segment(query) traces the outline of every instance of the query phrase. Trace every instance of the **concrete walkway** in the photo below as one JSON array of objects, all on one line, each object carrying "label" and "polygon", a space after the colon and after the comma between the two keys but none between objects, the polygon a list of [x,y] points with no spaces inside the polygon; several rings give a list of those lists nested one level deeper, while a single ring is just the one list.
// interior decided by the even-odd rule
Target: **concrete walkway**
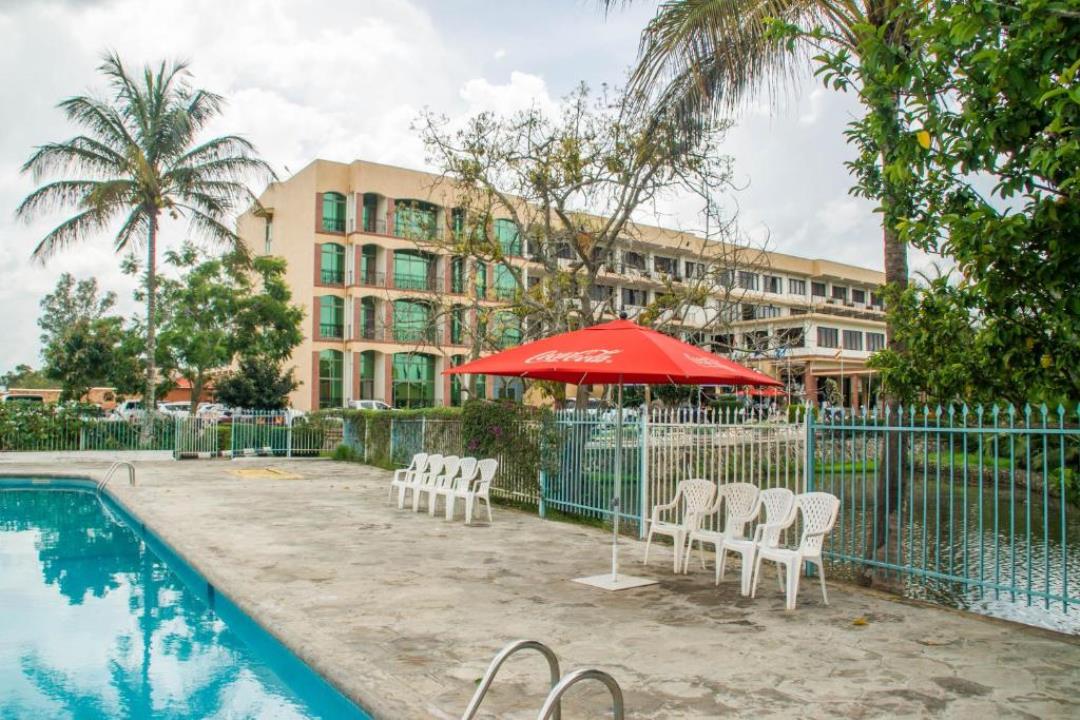
[{"label": "concrete walkway", "polygon": [[[612,594],[567,582],[570,578],[603,572],[608,562],[608,534],[497,507],[493,527],[471,527],[393,509],[385,503],[389,473],[363,466],[322,461],[273,462],[293,479],[263,479],[249,471],[268,463],[207,461],[139,464],[137,488],[114,482],[112,492],[214,583],[324,675],[380,718],[458,718],[491,657],[509,640],[531,637],[551,644],[567,669],[596,665],[614,674],[625,690],[629,718],[872,718],[876,717],[1041,718],[1080,716],[1080,644],[1073,638],[967,614],[909,603],[838,584],[830,586],[830,606],[823,606],[815,583],[805,583],[796,612],[786,612],[774,582],[758,600],[740,598],[734,573],[717,590],[698,564],[689,576],[672,576],[670,547],[660,547],[650,568],[641,571],[642,543],[625,543],[626,566],[659,579],[661,585]],[[546,669],[539,657],[524,655],[510,662],[489,697],[484,718],[534,718],[545,693]],[[566,719],[607,717],[605,693],[580,685],[564,708]],[[58,468],[8,466],[5,474],[56,472]],[[69,465],[59,468],[74,475],[87,469]]]}]

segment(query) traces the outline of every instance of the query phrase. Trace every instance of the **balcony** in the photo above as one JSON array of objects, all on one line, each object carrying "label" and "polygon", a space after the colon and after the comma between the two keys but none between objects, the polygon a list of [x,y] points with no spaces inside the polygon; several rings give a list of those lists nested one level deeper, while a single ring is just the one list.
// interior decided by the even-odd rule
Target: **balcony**
[{"label": "balcony", "polygon": [[320,273],[320,282],[324,285],[344,285],[344,272],[340,270],[329,270],[323,269]]},{"label": "balcony", "polygon": [[382,272],[369,271],[360,274],[352,284],[357,286],[370,287],[386,287],[386,275]]},{"label": "balcony", "polygon": [[326,232],[332,232],[343,233],[345,230],[345,217],[328,217],[324,216],[322,219],[322,230]]},{"label": "balcony", "polygon": [[433,344],[437,342],[438,332],[436,328],[430,327],[417,328],[411,327],[394,327],[391,334],[393,338],[387,338],[399,343],[422,344]]},{"label": "balcony", "polygon": [[344,340],[344,326],[339,324],[319,324],[319,339]]},{"label": "balcony", "polygon": [[439,278],[435,275],[422,276],[400,273],[395,273],[394,278],[394,289],[434,292],[439,289]]}]

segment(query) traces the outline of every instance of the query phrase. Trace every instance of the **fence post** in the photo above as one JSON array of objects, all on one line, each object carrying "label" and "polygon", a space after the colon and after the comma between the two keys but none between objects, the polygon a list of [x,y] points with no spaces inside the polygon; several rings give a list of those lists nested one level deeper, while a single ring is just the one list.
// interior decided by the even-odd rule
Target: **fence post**
[{"label": "fence post", "polygon": [[370,423],[367,417],[362,416],[364,421],[364,427],[363,450],[364,462],[368,463],[370,459],[369,446],[369,435]]},{"label": "fence post", "polygon": [[540,518],[542,519],[546,517],[546,505],[545,501],[547,478],[547,472],[541,467],[539,474],[539,490],[538,513]]},{"label": "fence post", "polygon": [[646,532],[645,528],[647,519],[651,514],[648,504],[648,437],[648,407],[640,410],[639,423],[639,466],[638,470],[639,484],[639,539],[644,539]]},{"label": "fence post", "polygon": [[286,422],[286,458],[292,458],[293,436],[293,415],[286,410],[286,414],[285,418]]},{"label": "fence post", "polygon": [[393,465],[394,451],[394,438],[395,434],[394,429],[395,423],[395,419],[391,417],[390,421],[389,454],[389,462]]},{"label": "fence post", "polygon": [[420,445],[419,452],[426,452],[426,429],[427,419],[426,415],[421,415],[421,432]]},{"label": "fence post", "polygon": [[811,404],[807,404],[804,423],[805,443],[804,441],[806,455],[804,459],[804,484],[805,492],[812,492],[814,489],[814,477],[815,473],[814,464],[815,451],[814,446],[814,409]]}]

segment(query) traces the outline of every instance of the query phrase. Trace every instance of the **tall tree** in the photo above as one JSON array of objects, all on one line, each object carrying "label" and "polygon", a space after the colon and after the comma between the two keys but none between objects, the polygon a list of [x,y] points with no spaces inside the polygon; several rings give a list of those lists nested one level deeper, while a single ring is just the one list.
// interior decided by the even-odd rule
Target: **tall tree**
[{"label": "tall tree", "polygon": [[82,127],[85,132],[68,140],[39,146],[23,167],[39,183],[49,180],[26,197],[17,209],[17,215],[28,221],[50,211],[71,209],[75,213],[46,234],[33,251],[34,259],[45,262],[71,245],[107,231],[119,220],[120,224],[113,241],[116,252],[132,251],[141,245],[146,254],[144,286],[147,307],[145,333],[146,373],[144,397],[154,398],[156,377],[157,257],[162,214],[187,220],[191,229],[216,242],[240,248],[239,239],[231,226],[232,214],[255,201],[243,180],[248,177],[273,178],[272,169],[260,159],[250,141],[232,134],[203,140],[200,133],[223,110],[223,97],[188,85],[189,73],[185,62],[162,62],[155,68],[147,65],[140,74],[130,74],[117,55],[108,54],[99,69],[111,88],[109,97],[74,96],[59,103],[69,120]]}]

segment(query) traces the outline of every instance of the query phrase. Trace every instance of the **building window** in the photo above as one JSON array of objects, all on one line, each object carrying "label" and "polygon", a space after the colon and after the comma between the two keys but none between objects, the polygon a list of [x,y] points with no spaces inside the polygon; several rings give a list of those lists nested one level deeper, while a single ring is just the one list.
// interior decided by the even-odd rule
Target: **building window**
[{"label": "building window", "polygon": [[414,239],[432,239],[436,233],[436,206],[430,203],[414,200],[398,200],[395,205],[394,222],[394,234],[399,237]]},{"label": "building window", "polygon": [[451,309],[450,326],[450,334],[451,344],[460,345],[464,343],[465,318],[466,308],[462,306],[455,306]]},{"label": "building window", "polygon": [[342,407],[343,402],[343,352],[336,350],[324,350],[319,353],[319,409]]},{"label": "building window", "polygon": [[272,218],[268,215],[265,220],[264,249],[264,255],[268,255],[272,254],[273,226]]},{"label": "building window", "polygon": [[361,298],[360,326],[358,329],[358,338],[370,340],[378,339],[376,329],[376,310],[375,299],[369,296]]},{"label": "building window", "polygon": [[745,349],[754,352],[762,352],[768,349],[769,341],[769,334],[767,330],[762,330],[745,333],[744,338],[744,345]]},{"label": "building window", "polygon": [[494,289],[496,298],[504,301],[513,300],[517,291],[518,285],[511,268],[503,264],[499,264],[495,266],[494,279]]},{"label": "building window", "polygon": [[400,408],[415,407],[429,407],[434,405],[435,375],[435,358],[429,355],[416,353],[398,353],[393,356],[392,371],[393,405]]},{"label": "building window", "polygon": [[523,396],[524,388],[523,381],[519,378],[511,377],[495,376],[493,384],[494,399],[521,401]]},{"label": "building window", "polygon": [[685,276],[688,278],[704,278],[706,274],[706,267],[705,263],[689,261],[685,261]]},{"label": "building window", "polygon": [[832,299],[839,300],[846,303],[848,296],[848,287],[843,286],[832,285]]},{"label": "building window", "polygon": [[344,299],[336,296],[322,296],[318,298],[319,310],[319,337],[326,339],[344,339]]},{"label": "building window", "polygon": [[322,229],[328,232],[344,232],[345,228],[345,217],[346,213],[345,196],[339,193],[333,192],[323,193],[323,206]]},{"label": "building window", "polygon": [[380,223],[377,219],[378,196],[372,193],[366,193],[363,195],[362,208],[362,221],[361,228],[363,232],[372,233],[385,232],[385,222]]},{"label": "building window", "polygon": [[[450,404],[456,407],[462,405],[462,375],[450,375]],[[454,355],[450,357],[450,366],[455,367],[464,364],[466,359],[464,355]]]},{"label": "building window", "polygon": [[360,273],[359,284],[369,286],[376,286],[382,284],[381,274],[377,271],[377,266],[376,257],[377,249],[375,245],[364,245],[361,250],[360,259]]},{"label": "building window", "polygon": [[871,305],[879,309],[883,309],[883,300],[881,296],[877,293],[871,293]]},{"label": "building window", "polygon": [[596,302],[605,303],[610,302],[614,297],[614,286],[599,284],[595,284],[590,286],[588,290],[590,299]]},{"label": "building window", "polygon": [[495,315],[494,329],[494,343],[500,349],[506,349],[522,344],[523,335],[519,319],[513,313],[507,312],[500,312]]},{"label": "building window", "polygon": [[486,263],[478,261],[476,264],[476,279],[475,284],[477,297],[482,299],[487,297],[488,286],[487,277],[487,267]]},{"label": "building window", "polygon": [[394,287],[398,289],[413,290],[435,290],[433,280],[435,263],[433,257],[424,253],[412,251],[399,250],[394,253]]},{"label": "building window", "polygon": [[861,351],[863,348],[863,334],[861,331],[851,330],[843,330],[843,349]]},{"label": "building window", "polygon": [[766,306],[757,306],[756,311],[756,318],[760,319],[764,319],[780,317],[781,312],[780,307],[768,305]]},{"label": "building window", "polygon": [[851,292],[852,302],[859,304],[866,304],[866,291],[862,289],[855,289],[853,288]]},{"label": "building window", "polygon": [[884,349],[885,345],[885,333],[870,332],[866,332],[866,349],[870,352],[876,352]]},{"label": "building window", "polygon": [[826,284],[822,282],[811,282],[811,295],[816,298],[819,297],[823,298],[826,297]]},{"label": "building window", "polygon": [[740,317],[742,321],[753,320],[757,317],[757,305],[746,303],[742,303],[740,306]]},{"label": "building window", "polygon": [[521,241],[517,226],[513,221],[505,219],[497,219],[494,223],[495,236],[503,256],[520,257],[522,253]]},{"label": "building window", "polygon": [[759,274],[747,271],[739,271],[737,275],[738,283],[738,287],[742,289],[756,291],[758,288],[758,275]]},{"label": "building window", "polygon": [[324,285],[340,285],[344,283],[345,247],[339,244],[333,243],[324,243],[321,248],[320,259],[320,282]]},{"label": "building window", "polygon": [[764,278],[764,291],[769,293],[778,294],[782,293],[783,283],[782,278],[778,276],[766,275]]},{"label": "building window", "polygon": [[659,256],[654,256],[654,268],[656,272],[675,278],[678,276],[677,270],[678,264],[676,259]]},{"label": "building window", "polygon": [[734,334],[718,334],[713,335],[712,342],[713,351],[721,353],[730,353],[735,347]]},{"label": "building window", "polygon": [[791,348],[801,348],[805,346],[805,332],[803,328],[783,328],[777,330],[777,339],[780,347]]},{"label": "building window", "polygon": [[817,327],[817,346],[824,348],[839,348],[839,332],[837,328]]},{"label": "building window", "polygon": [[646,258],[644,254],[631,251],[624,251],[624,265],[626,269],[631,269],[641,271],[646,271],[647,267]]},{"label": "building window", "polygon": [[806,281],[797,279],[789,279],[788,284],[788,290],[789,294],[805,297],[806,295]]},{"label": "building window", "polygon": [[432,324],[431,309],[427,303],[419,301],[405,299],[394,301],[393,322],[393,335],[395,341],[408,343],[419,342],[432,342],[434,338],[434,329]]},{"label": "building window", "polygon": [[648,303],[648,291],[643,289],[622,288],[622,302],[623,306],[640,307],[645,307]]},{"label": "building window", "polygon": [[360,353],[360,394],[359,399],[374,399],[375,356],[374,351],[368,350]]}]

